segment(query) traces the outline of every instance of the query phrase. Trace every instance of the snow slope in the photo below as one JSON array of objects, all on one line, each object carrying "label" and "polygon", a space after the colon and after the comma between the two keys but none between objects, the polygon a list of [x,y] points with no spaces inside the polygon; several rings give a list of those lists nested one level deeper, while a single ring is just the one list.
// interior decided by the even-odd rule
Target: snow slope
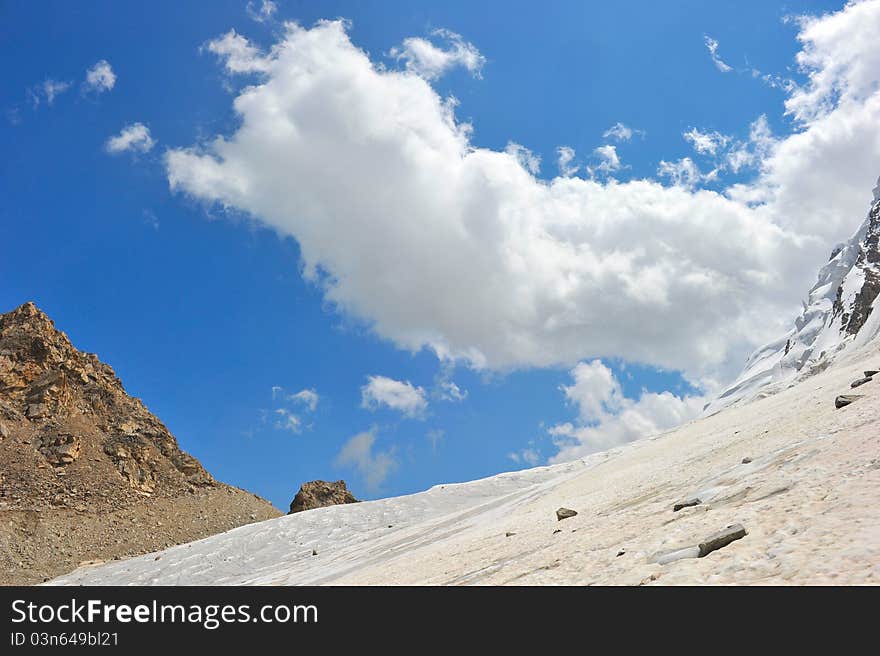
[{"label": "snow slope", "polygon": [[748,360],[743,371],[730,387],[705,408],[704,414],[711,414],[733,404],[774,392],[798,379],[811,375],[822,369],[854,343],[861,346],[873,339],[880,331],[880,313],[872,312],[880,290],[880,182],[879,179],[868,214],[852,238],[835,248],[828,263],[820,269],[817,281],[809,293],[802,313],[795,321],[795,325],[787,334],[755,351]]},{"label": "snow slope", "polygon": [[[880,380],[858,388],[865,396],[841,410],[834,410],[835,395],[849,392],[849,382],[880,363],[877,342],[850,349],[850,358],[772,396],[734,407],[655,437],[569,463],[500,475],[468,483],[440,486],[410,496],[318,509],[255,524],[154,554],[82,569],[54,580],[52,584],[423,584],[880,583],[880,456],[878,452]],[[691,558],[660,565],[655,556],[686,547],[733,523],[743,523],[749,535],[704,558]],[[702,504],[673,513],[674,502],[697,495]],[[555,512],[560,505],[579,511],[577,516],[557,523]]]}]

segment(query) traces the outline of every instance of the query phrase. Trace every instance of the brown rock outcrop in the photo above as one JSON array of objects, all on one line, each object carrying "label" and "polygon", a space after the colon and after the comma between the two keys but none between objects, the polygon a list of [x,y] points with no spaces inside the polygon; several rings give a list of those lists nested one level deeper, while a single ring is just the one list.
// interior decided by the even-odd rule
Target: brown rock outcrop
[{"label": "brown rock outcrop", "polygon": [[[80,352],[43,312],[32,303],[0,315],[0,538],[0,583],[31,582],[75,568],[78,562],[100,558],[105,560],[199,538],[252,521],[281,514],[267,502],[247,492],[217,482],[196,459],[181,450],[175,438],[141,401],[128,395],[112,368],[93,354]],[[107,522],[120,514],[128,518],[117,535]],[[140,521],[145,512],[160,512],[168,514],[143,526]],[[44,552],[52,555],[50,564],[36,562]],[[101,529],[96,528],[97,517],[102,517]],[[63,537],[78,534],[76,541]]]},{"label": "brown rock outcrop", "polygon": [[353,503],[359,502],[347,488],[346,483],[342,480],[331,482],[317,480],[303,484],[290,505],[289,514],[334,505]]}]

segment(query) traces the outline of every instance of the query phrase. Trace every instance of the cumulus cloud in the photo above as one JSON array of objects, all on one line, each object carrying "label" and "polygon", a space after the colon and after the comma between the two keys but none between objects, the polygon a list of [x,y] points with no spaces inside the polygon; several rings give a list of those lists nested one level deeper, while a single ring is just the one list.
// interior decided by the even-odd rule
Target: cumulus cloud
[{"label": "cumulus cloud", "polygon": [[575,156],[575,151],[571,147],[565,146],[560,146],[557,149],[559,174],[564,177],[571,177],[578,171],[579,165],[573,163]]},{"label": "cumulus cloud", "polygon": [[108,153],[115,154],[127,151],[145,153],[151,150],[154,146],[156,142],[151,136],[149,128],[141,123],[137,122],[124,127],[119,134],[108,139],[105,145],[105,149]]},{"label": "cumulus cloud", "polygon": [[114,86],[117,78],[109,62],[105,60],[100,60],[86,72],[86,76],[84,86],[85,90],[100,93],[111,90]]},{"label": "cumulus cloud", "polygon": [[526,147],[514,142],[509,142],[506,147],[505,152],[513,158],[525,169],[533,175],[537,175],[540,170],[541,158]]},{"label": "cumulus cloud", "polygon": [[262,0],[258,3],[251,0],[246,4],[246,12],[251,19],[257,22],[262,23],[272,19],[277,11],[277,3],[270,0]]},{"label": "cumulus cloud", "polygon": [[599,162],[594,166],[588,167],[588,171],[592,174],[611,174],[621,169],[622,165],[615,145],[605,144],[594,149],[593,153]]},{"label": "cumulus cloud", "polygon": [[549,462],[562,462],[663,432],[698,416],[706,400],[706,396],[692,395],[679,397],[669,392],[657,393],[643,392],[637,400],[624,397],[620,384],[611,370],[599,361],[581,362],[570,373],[573,383],[560,387],[567,401],[578,408],[578,418],[575,423],[569,422],[554,425],[547,430],[559,451]]},{"label": "cumulus cloud", "polygon": [[[260,82],[242,89],[233,102],[239,121],[233,133],[166,153],[167,176],[172,191],[248,214],[263,225],[299,241],[306,278],[321,288],[327,302],[405,350],[431,349],[443,360],[462,360],[474,367],[502,370],[572,364],[581,360],[614,356],[683,372],[692,380],[733,376],[750,350],[784,330],[832,244],[848,237],[864,216],[880,158],[880,93],[876,89],[880,66],[862,66],[860,57],[873,62],[880,2],[872,0],[802,24],[800,62],[808,76],[803,88],[790,95],[785,108],[800,123],[797,132],[779,136],[764,154],[753,179],[713,191],[700,187],[711,176],[680,161],[669,164],[670,186],[653,179],[622,181],[573,177],[537,178],[517,153],[480,148],[471,141],[471,129],[456,120],[454,104],[442,99],[425,78],[384,68],[351,42],[343,22],[322,22],[309,29],[291,24],[266,55],[242,38],[239,47],[260,58]],[[844,43],[852,45],[841,66],[832,56]]]},{"label": "cumulus cloud", "polygon": [[731,140],[729,136],[723,134],[716,131],[706,132],[701,131],[696,128],[692,128],[683,134],[684,139],[689,142],[698,154],[716,155],[718,151],[726,147]]},{"label": "cumulus cloud", "polygon": [[738,141],[726,152],[724,165],[736,173],[746,167],[759,167],[772,152],[777,143],[767,120],[766,115],[762,115],[750,125],[749,137],[747,141]]},{"label": "cumulus cloud", "polygon": [[877,46],[876,35],[880,29],[880,9],[876,0],[863,0],[859,2],[849,2],[843,11],[817,17],[803,16],[797,19],[801,29],[797,37],[803,47],[796,57],[799,69],[810,78],[808,84],[796,88],[785,103],[786,111],[800,121],[806,123],[828,116],[841,108],[855,108],[863,105],[871,98],[877,98],[880,64],[880,50]]},{"label": "cumulus cloud", "polygon": [[704,43],[708,51],[713,62],[718,70],[724,73],[732,71],[732,67],[725,63],[718,54],[719,42],[705,34],[704,39]]},{"label": "cumulus cloud", "polygon": [[231,74],[242,74],[266,72],[270,64],[270,59],[257,48],[250,44],[248,40],[232,30],[218,38],[210,41],[205,46],[208,51],[214,54],[223,61],[227,72]]},{"label": "cumulus cloud", "polygon": [[418,37],[411,37],[404,40],[401,46],[390,49],[390,56],[404,62],[406,69],[428,80],[436,79],[455,66],[462,66],[476,78],[480,78],[486,59],[473,44],[465,41],[460,35],[445,29],[438,29],[431,32],[431,36],[445,44],[446,48],[434,44],[431,40]]},{"label": "cumulus cloud", "polygon": [[689,157],[685,157],[673,162],[663,160],[659,163],[657,173],[662,178],[667,178],[673,186],[679,187],[690,190],[703,183],[717,179],[718,170],[714,169],[707,173],[703,173],[693,160]]},{"label": "cumulus cloud", "polygon": [[398,411],[410,418],[420,418],[428,407],[425,388],[413,386],[409,381],[399,381],[383,376],[369,376],[367,384],[361,388],[362,399],[361,404],[365,409],[375,410],[382,406]]},{"label": "cumulus cloud", "polygon": [[620,122],[618,122],[603,133],[603,138],[615,140],[619,142],[623,142],[630,141],[634,134],[644,134],[644,132],[640,130],[635,130]]},{"label": "cumulus cloud", "polygon": [[341,449],[336,458],[336,465],[342,467],[352,467],[363,477],[366,487],[372,491],[376,491],[392,472],[396,470],[399,464],[395,456],[395,451],[393,447],[386,451],[379,451],[374,449],[378,431],[374,426],[371,430],[359,433],[348,440]]}]

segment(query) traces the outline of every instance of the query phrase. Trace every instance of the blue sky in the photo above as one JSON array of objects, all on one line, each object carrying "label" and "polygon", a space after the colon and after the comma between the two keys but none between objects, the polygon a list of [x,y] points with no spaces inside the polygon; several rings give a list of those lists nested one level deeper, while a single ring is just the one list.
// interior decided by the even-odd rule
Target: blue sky
[{"label": "blue sky", "polygon": [[[828,144],[833,112],[856,111],[836,98],[818,110],[826,93],[794,59],[811,38],[816,49],[835,47],[816,26],[829,19],[856,25],[839,2],[512,3],[428,2],[279,2],[263,21],[258,3],[234,2],[73,3],[2,3],[0,37],[2,55],[0,225],[6,249],[0,263],[0,311],[34,299],[78,345],[112,365],[125,383],[218,478],[263,495],[283,509],[304,480],[345,478],[360,498],[395,495],[582,454],[630,440],[645,427],[662,429],[693,417],[711,392],[733,377],[746,354],[790,319],[826,251],[855,228],[878,167],[860,166],[841,188],[833,222],[809,193],[796,189],[795,150],[809,137]],[[417,146],[432,180],[464,158],[432,145],[466,139],[468,150],[492,154],[480,175],[499,176],[485,211],[500,217],[486,242],[461,209],[475,251],[504,242],[505,268],[476,298],[464,298],[490,276],[476,267],[459,287],[435,271],[454,248],[433,250],[418,238],[458,209],[449,184],[412,183],[426,198],[410,198],[406,172],[384,165],[406,149],[396,135],[436,131]],[[465,137],[439,121],[420,126],[369,108],[370,89],[346,98],[344,112],[329,106],[339,91],[292,97],[290,67],[308,47],[318,68],[322,47],[358,67],[357,48],[373,68],[340,82],[374,84],[380,106],[386,93],[420,106],[455,96],[454,125],[471,124]],[[299,148],[241,136],[233,153],[211,152],[214,137],[234,138],[243,122],[281,131],[263,116],[271,102],[280,102],[298,131],[318,134]],[[570,222],[549,227],[547,218],[524,218],[523,235],[537,229],[560,254],[532,260],[545,242],[522,241],[512,216],[528,216],[542,202],[556,216],[588,197]],[[376,121],[376,151],[349,144],[340,125],[318,125],[339,115],[345,121]],[[719,252],[718,259],[746,261],[751,274],[712,270],[711,259],[681,273],[689,249]],[[601,215],[603,255],[623,253],[588,272],[553,267],[569,253],[594,258]],[[220,41],[231,29],[251,47],[248,72],[236,73]],[[232,102],[249,87],[272,83],[279,96],[257,95],[249,115],[235,114]],[[414,49],[426,45],[452,57],[439,71],[421,68]],[[870,147],[838,138],[848,163],[878,161]],[[137,123],[148,129],[150,141],[120,143],[113,153],[107,141]],[[535,302],[480,309],[486,298],[503,297],[508,284]],[[376,175],[360,183],[347,163],[375,151]],[[224,162],[216,186],[200,177],[199,156]],[[572,149],[578,170],[565,179],[556,167],[561,145]],[[711,291],[678,290],[664,277],[709,280]],[[345,71],[309,71],[316,88],[329,89]],[[287,38],[294,46],[288,60],[259,59]],[[112,68],[113,83],[85,79],[101,60]],[[540,171],[529,172],[527,155],[513,156],[512,141],[541,159]],[[669,226],[638,212],[668,203]],[[358,250],[370,233],[383,238],[388,251]],[[312,30],[318,20],[347,19],[339,32]],[[695,127],[708,140],[701,153],[682,135]],[[627,263],[616,284],[600,274],[616,261]],[[370,203],[370,184],[379,198],[356,224],[350,216]],[[849,69],[837,73],[855,88],[866,81]],[[605,134],[618,123],[634,131],[628,139]],[[613,213],[620,204],[634,205],[623,226]],[[238,168],[276,162],[267,176]],[[651,258],[660,242],[677,264]],[[317,393],[315,406],[292,396],[304,389]],[[836,14],[804,24],[786,16]],[[314,180],[291,174],[312,161]],[[50,100],[45,81],[68,84]],[[303,278],[304,262],[318,265],[318,278]],[[370,375],[387,380],[365,397]],[[688,178],[683,158],[698,168],[700,179]],[[478,58],[456,60],[456,43]],[[771,137],[753,136],[761,116]],[[731,164],[738,147],[750,164]],[[287,32],[283,21],[297,21],[299,33]],[[192,155],[172,165],[169,152]],[[447,398],[453,381],[463,398]],[[329,138],[322,152],[304,152]],[[529,202],[512,199],[528,188]]]}]

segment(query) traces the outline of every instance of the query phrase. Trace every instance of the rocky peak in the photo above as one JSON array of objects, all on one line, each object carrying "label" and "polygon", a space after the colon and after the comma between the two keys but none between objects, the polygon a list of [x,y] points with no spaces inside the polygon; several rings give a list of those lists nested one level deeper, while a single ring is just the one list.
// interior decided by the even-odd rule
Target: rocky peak
[{"label": "rocky peak", "polygon": [[742,373],[727,390],[704,408],[707,414],[737,402],[750,399],[824,369],[843,351],[866,344],[880,334],[880,311],[874,311],[880,296],[880,180],[879,178],[867,216],[851,239],[833,248],[830,260],[819,271],[817,282],[809,292],[801,315],[795,319],[793,328],[784,336],[758,349],[750,356]]},{"label": "rocky peak", "polygon": [[[53,321],[31,301],[0,317],[0,435],[11,435],[32,448],[37,460],[30,462],[26,449],[3,449],[2,464],[8,473],[0,483],[0,495],[26,503],[38,503],[40,495],[33,485],[48,465],[56,474],[52,487],[57,489],[57,475],[94,479],[81,486],[103,488],[112,497],[125,496],[124,490],[144,496],[177,494],[191,486],[214,486],[214,480],[195,459],[180,450],[175,439],[166,428],[140,401],[128,395],[112,368],[93,354],[78,351],[64,333],[56,329]],[[110,465],[112,471],[101,471],[100,467],[82,465],[83,455],[89,462]]]},{"label": "rocky peak", "polygon": [[344,481],[329,482],[320,480],[315,480],[303,484],[290,505],[290,510],[288,514],[334,505],[353,503],[359,502],[348,489]]}]

